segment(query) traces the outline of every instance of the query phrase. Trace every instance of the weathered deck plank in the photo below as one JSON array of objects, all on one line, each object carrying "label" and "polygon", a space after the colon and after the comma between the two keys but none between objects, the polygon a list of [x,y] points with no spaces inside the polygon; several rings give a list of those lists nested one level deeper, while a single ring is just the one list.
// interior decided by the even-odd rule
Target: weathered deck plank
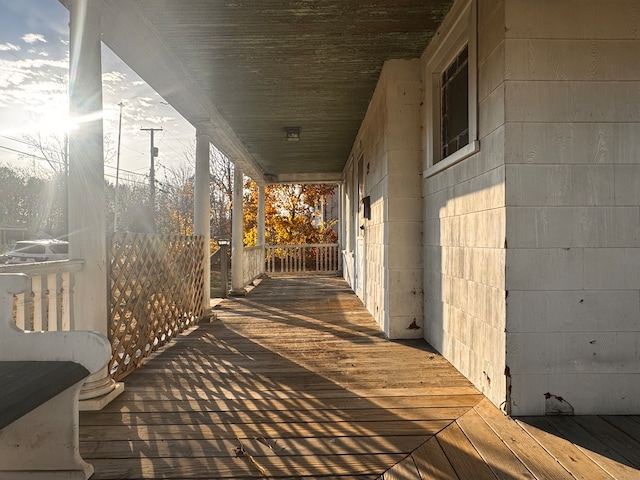
[{"label": "weathered deck plank", "polygon": [[[625,456],[614,449],[612,445],[594,436],[589,430],[584,428],[571,417],[547,417],[543,418],[537,417],[531,419],[526,417],[518,422],[522,424],[530,423],[537,426],[540,430],[555,436],[556,440],[566,448],[576,448],[597,466],[590,478],[598,478],[601,470],[617,480],[630,480],[640,478],[640,471],[626,460]],[[580,417],[583,423],[588,425],[592,422],[599,422],[600,416]],[[573,461],[569,463],[572,468],[578,470],[573,474],[576,478],[580,477],[582,466]],[[544,434],[540,435],[528,429],[537,440],[544,446],[546,442]]]},{"label": "weathered deck plank", "polygon": [[533,479],[533,475],[526,467],[486,423],[475,410],[472,409],[457,420],[457,423],[492,471],[496,478],[500,480]]},{"label": "weathered deck plank", "polygon": [[534,475],[537,479],[560,480],[573,480],[573,476],[554,459],[549,461],[550,457],[547,451],[542,448],[538,442],[526,435],[516,421],[507,418],[486,400],[478,404],[477,411],[484,420],[517,456]]},{"label": "weathered deck plank", "polygon": [[[126,379],[126,391],[102,411],[81,414],[81,454],[95,466],[94,480],[134,479],[245,478],[318,479],[437,479],[520,478],[525,479],[576,478],[593,466],[593,478],[617,477],[612,472],[628,475],[639,472],[632,468],[638,418],[605,418],[607,424],[598,424],[599,434],[621,449],[627,445],[631,452],[598,456],[560,437],[564,429],[543,435],[532,426],[508,419],[488,401],[463,377],[424,341],[388,342],[363,306],[340,278],[281,278],[264,280],[249,296],[223,301],[216,310],[217,319],[189,331]],[[559,419],[586,433],[589,420]],[[565,459],[581,454],[579,467]],[[603,440],[591,434],[589,438],[602,444]],[[551,426],[555,419],[543,419]]]},{"label": "weathered deck plank", "polygon": [[81,420],[82,455],[96,466],[95,479],[128,478],[250,478],[265,475],[272,478],[375,478],[411,454],[413,450],[461,416],[484,397],[424,341],[394,342],[386,340],[362,305],[342,280],[334,278],[288,279],[267,280],[246,297],[227,300],[216,309],[216,319],[189,332],[126,379],[126,392],[101,412],[83,414]]},{"label": "weathered deck plank", "polygon": [[413,452],[412,456],[421,476],[423,480],[458,480],[458,476],[435,436]]},{"label": "weathered deck plank", "polygon": [[585,454],[577,447],[573,444],[564,440],[558,436],[547,432],[549,425],[543,418],[533,417],[518,422],[528,433],[540,443],[542,447],[555,457],[564,468],[570,471],[577,480],[612,480],[613,478],[596,464]]},{"label": "weathered deck plank", "polygon": [[485,480],[493,480],[495,477],[490,469],[456,423],[454,423],[440,433],[437,437],[439,443],[443,451],[459,477],[464,479]]}]

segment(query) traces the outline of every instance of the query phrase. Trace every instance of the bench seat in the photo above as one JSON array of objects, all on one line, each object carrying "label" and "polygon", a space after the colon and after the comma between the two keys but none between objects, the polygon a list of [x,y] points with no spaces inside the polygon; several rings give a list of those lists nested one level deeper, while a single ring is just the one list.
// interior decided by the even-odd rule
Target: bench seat
[{"label": "bench seat", "polygon": [[98,332],[86,331],[23,331],[17,327],[13,318],[13,295],[31,292],[31,278],[23,274],[0,274],[0,479],[23,480],[86,480],[93,474],[94,468],[82,459],[79,450],[79,415],[78,411],[80,392],[85,381],[105,369],[111,354],[111,346],[107,338]]},{"label": "bench seat", "polygon": [[77,363],[69,361],[0,361],[0,384],[3,388],[0,392],[0,430],[72,386],[89,375],[89,371],[83,366]]}]

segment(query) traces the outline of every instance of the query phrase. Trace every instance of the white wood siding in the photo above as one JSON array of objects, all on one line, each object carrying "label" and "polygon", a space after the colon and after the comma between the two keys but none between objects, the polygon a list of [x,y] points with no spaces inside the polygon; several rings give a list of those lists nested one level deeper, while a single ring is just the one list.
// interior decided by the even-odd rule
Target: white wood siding
[{"label": "white wood siding", "polygon": [[[425,278],[425,338],[497,405],[503,402],[506,394],[505,363],[505,244],[506,232],[504,144],[505,140],[504,51],[504,2],[480,1],[477,6],[478,68],[478,123],[480,152],[424,180],[423,191],[425,209],[424,224]],[[424,61],[428,62],[430,52],[438,48],[438,36],[425,52]],[[424,111],[425,128],[429,128],[430,112]],[[425,170],[430,166],[425,152]],[[447,37],[443,31],[439,38]]]},{"label": "white wood siding", "polygon": [[505,8],[505,84],[507,208],[507,291],[507,363],[512,375],[512,414],[546,414],[545,392],[564,398],[578,414],[640,412],[640,352],[640,94],[640,2],[632,0],[507,0]]},{"label": "white wood siding", "polygon": [[[386,63],[354,145],[352,157],[356,162],[362,154],[365,194],[371,198],[371,219],[357,219],[357,225],[364,228],[365,260],[366,273],[364,299],[365,305],[389,338],[419,338],[423,337],[422,280],[422,242],[421,153],[421,116],[420,104],[422,100],[421,61],[416,59],[406,61],[394,60]],[[353,175],[358,174],[355,166]]]}]

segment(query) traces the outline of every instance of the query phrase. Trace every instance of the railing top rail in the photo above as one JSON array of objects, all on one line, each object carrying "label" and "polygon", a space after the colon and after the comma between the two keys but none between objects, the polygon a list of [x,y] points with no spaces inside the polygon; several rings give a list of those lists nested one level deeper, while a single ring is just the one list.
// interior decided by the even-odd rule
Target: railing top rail
[{"label": "railing top rail", "polygon": [[332,244],[269,244],[264,246],[267,248],[278,248],[299,247],[336,247],[338,246],[337,242]]},{"label": "railing top rail", "polygon": [[108,238],[117,238],[119,239],[127,237],[132,238],[156,238],[165,240],[170,239],[168,240],[179,239],[188,240],[196,238],[203,238],[203,235],[196,235],[174,234],[145,233],[140,232],[118,231],[118,232],[110,234],[112,236]]},{"label": "railing top rail", "polygon": [[35,275],[46,275],[58,273],[73,272],[81,271],[84,266],[84,260],[56,260],[56,261],[16,264],[4,265],[0,265],[0,273],[24,273],[32,276]]}]

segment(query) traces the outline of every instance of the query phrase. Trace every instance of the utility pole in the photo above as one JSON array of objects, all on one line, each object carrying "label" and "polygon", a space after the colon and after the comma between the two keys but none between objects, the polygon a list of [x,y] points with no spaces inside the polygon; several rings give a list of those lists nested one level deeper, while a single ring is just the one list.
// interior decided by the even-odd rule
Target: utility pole
[{"label": "utility pole", "polygon": [[119,112],[118,135],[117,150],[116,173],[115,189],[114,200],[114,233],[118,232],[117,231],[118,215],[118,199],[119,177],[120,154],[121,138],[122,114],[124,103],[121,101],[118,105],[120,109]]},{"label": "utility pole", "polygon": [[162,128],[140,128],[141,131],[150,131],[150,207],[152,212],[153,218],[154,223],[155,221],[155,159],[158,155],[158,149],[154,145],[154,133],[157,131],[162,131]]}]

